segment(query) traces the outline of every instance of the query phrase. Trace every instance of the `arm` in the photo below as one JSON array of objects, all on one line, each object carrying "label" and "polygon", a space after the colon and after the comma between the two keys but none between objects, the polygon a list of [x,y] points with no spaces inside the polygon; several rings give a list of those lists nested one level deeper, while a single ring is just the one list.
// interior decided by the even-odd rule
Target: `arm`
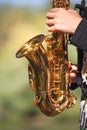
[{"label": "arm", "polygon": [[75,33],[73,34],[70,40],[72,44],[78,47],[82,50],[87,50],[87,20],[85,19],[83,19],[80,23],[76,29]]}]

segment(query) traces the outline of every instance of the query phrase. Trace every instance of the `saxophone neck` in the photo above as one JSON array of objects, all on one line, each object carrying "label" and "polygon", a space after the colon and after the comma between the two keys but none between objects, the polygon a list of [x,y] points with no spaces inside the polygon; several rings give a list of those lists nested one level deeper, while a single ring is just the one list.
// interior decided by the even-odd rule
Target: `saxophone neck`
[{"label": "saxophone neck", "polygon": [[67,10],[70,4],[70,0],[50,0],[51,2],[52,8],[60,8],[61,7],[62,8],[66,8]]}]

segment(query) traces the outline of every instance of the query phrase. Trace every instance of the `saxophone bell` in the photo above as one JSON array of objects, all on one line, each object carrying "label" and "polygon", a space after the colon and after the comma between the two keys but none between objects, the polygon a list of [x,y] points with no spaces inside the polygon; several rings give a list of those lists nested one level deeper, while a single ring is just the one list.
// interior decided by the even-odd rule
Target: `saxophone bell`
[{"label": "saxophone bell", "polygon": [[26,42],[19,50],[16,54],[17,59],[18,58],[22,58],[21,57],[29,55],[29,53],[30,53],[34,50],[35,50],[38,45],[42,43],[44,39],[44,35],[43,34],[39,34],[41,35],[38,35]]}]

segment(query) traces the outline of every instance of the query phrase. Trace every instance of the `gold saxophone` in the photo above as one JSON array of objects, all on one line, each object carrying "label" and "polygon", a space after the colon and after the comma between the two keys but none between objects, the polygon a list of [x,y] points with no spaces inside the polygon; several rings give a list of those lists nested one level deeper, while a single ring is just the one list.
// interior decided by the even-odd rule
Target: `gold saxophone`
[{"label": "gold saxophone", "polygon": [[[16,54],[16,57],[19,58],[25,56],[28,60],[30,64],[29,65],[28,69],[30,86],[35,93],[34,103],[41,111],[43,113],[48,116],[54,116],[60,113],[66,108],[68,108],[72,106],[76,103],[76,99],[74,95],[71,93],[70,88],[70,75],[71,65],[69,60],[68,59],[68,55],[67,46],[68,42],[67,38],[67,34],[58,32],[54,32],[50,35],[45,36],[42,34],[38,35],[28,41],[20,48]],[[62,8],[68,9],[70,4],[69,5],[69,1],[65,0],[51,0],[52,6],[55,7],[64,7]],[[48,46],[46,48],[42,45],[45,44]]]}]

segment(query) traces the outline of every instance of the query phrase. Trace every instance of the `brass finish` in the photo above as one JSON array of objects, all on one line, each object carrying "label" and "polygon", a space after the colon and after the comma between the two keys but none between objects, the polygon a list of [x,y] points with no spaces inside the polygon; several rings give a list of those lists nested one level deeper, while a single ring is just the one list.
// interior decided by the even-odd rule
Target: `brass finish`
[{"label": "brass finish", "polygon": [[[17,58],[19,58],[24,56],[28,59],[29,63],[30,63],[28,68],[29,76],[30,87],[31,87],[35,94],[34,103],[36,106],[40,108],[41,112],[48,116],[54,116],[62,112],[63,110],[72,106],[76,103],[76,99],[72,93],[71,94],[70,87],[71,83],[70,79],[70,75],[71,65],[70,61],[68,61],[68,54],[67,47],[68,45],[67,34],[63,33],[55,32],[50,35],[45,36],[42,34],[36,36],[24,44],[19,50],[16,55]],[[65,0],[51,0],[52,6],[53,7],[62,7],[66,9],[68,9],[70,4],[69,1]],[[46,50],[42,44],[43,43],[47,45],[47,49]]]}]

